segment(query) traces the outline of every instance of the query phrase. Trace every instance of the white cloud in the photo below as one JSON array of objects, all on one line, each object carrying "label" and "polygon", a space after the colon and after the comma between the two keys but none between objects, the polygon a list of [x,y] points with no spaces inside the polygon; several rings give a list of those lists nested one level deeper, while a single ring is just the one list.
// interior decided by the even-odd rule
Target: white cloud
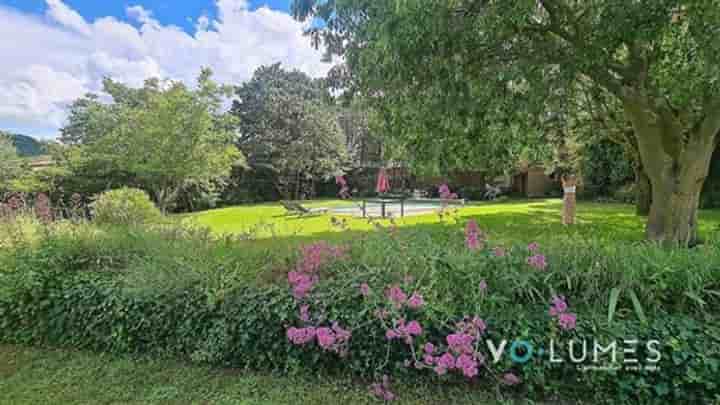
[{"label": "white cloud", "polygon": [[60,0],[46,0],[48,8],[46,14],[50,18],[62,25],[79,33],[85,35],[91,35],[91,29],[81,15],[66,5]]},{"label": "white cloud", "polygon": [[136,25],[108,16],[89,22],[61,0],[46,0],[47,6],[45,17],[26,14],[0,6],[0,53],[4,58],[0,71],[0,127],[59,128],[65,119],[67,106],[75,99],[86,93],[99,91],[103,77],[108,76],[138,87],[148,77],[169,78],[193,83],[202,66],[210,66],[215,71],[217,80],[228,83],[239,83],[248,79],[259,65],[281,62],[289,68],[297,68],[315,77],[324,75],[331,66],[321,61],[323,55],[310,46],[309,40],[302,33],[304,27],[287,14],[264,7],[256,10],[249,10],[246,0],[217,0],[217,20],[200,15],[195,22],[195,31],[191,34],[171,25],[164,25],[155,19],[151,11],[139,6],[127,7],[126,14]]}]

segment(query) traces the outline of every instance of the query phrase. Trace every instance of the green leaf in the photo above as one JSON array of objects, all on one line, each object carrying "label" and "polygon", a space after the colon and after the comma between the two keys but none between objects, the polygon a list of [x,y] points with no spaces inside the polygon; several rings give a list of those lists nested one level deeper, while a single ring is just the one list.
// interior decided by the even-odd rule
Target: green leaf
[{"label": "green leaf", "polygon": [[610,292],[609,304],[608,311],[608,323],[611,324],[617,307],[618,300],[620,295],[621,289],[615,286]]},{"label": "green leaf", "polygon": [[647,318],[644,311],[640,301],[636,294],[633,290],[630,290],[629,292],[636,314],[642,323],[646,324],[647,322]]}]

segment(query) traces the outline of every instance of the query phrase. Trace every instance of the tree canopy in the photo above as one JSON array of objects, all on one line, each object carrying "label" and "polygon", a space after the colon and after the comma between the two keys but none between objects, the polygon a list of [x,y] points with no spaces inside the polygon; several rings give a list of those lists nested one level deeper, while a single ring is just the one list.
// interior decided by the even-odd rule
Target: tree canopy
[{"label": "tree canopy", "polygon": [[148,80],[142,88],[137,89],[106,79],[103,90],[110,96],[110,102],[103,102],[98,95],[90,95],[75,102],[71,108],[68,123],[62,130],[61,141],[71,147],[62,151],[65,163],[76,173],[82,173],[82,177],[106,181],[105,188],[124,186],[139,186],[150,193],[163,210],[169,208],[183,188],[199,184],[211,186],[213,182],[228,176],[233,165],[243,163],[241,154],[234,145],[234,118],[223,110],[223,101],[229,90],[211,81],[211,72],[205,69],[199,77],[196,89],[191,89],[179,82],[162,82],[156,79]]},{"label": "tree canopy", "polygon": [[[383,112],[390,132],[421,157],[475,164],[495,158],[506,159],[520,146],[527,146],[546,136],[549,128],[564,128],[579,115],[602,114],[598,100],[608,101],[622,115],[610,118],[619,129],[630,123],[626,137],[636,148],[642,170],[649,178],[654,196],[647,228],[648,238],[673,243],[691,244],[696,240],[698,198],[720,130],[720,0],[521,0],[517,1],[469,0],[356,0],[336,1],[296,0],[292,5],[296,19],[320,18],[323,22],[314,25],[309,34],[329,52],[342,55],[353,79],[345,81],[353,90],[375,99]],[[588,99],[588,106],[577,108]]]},{"label": "tree canopy", "polygon": [[338,121],[337,111],[323,82],[312,79],[302,72],[285,70],[278,64],[257,68],[251,80],[236,88],[236,99],[231,112],[239,119],[240,136],[237,144],[246,156],[251,167],[271,169],[274,174],[275,187],[286,198],[302,198],[312,195],[317,181],[329,178],[343,170],[348,161],[346,140]]}]

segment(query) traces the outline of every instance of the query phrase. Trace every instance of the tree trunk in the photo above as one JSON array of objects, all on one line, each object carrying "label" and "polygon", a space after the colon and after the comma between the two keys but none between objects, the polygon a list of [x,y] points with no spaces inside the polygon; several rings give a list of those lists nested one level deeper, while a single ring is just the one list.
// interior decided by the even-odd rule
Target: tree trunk
[{"label": "tree trunk", "polygon": [[673,112],[645,97],[636,94],[623,100],[626,114],[632,123],[637,142],[642,167],[649,180],[652,199],[646,227],[646,238],[670,246],[692,246],[698,242],[697,215],[701,190],[708,173],[715,142],[716,129],[714,121],[707,121],[708,125],[704,125],[690,129],[685,129]]},{"label": "tree trunk", "polygon": [[653,176],[652,186],[652,202],[648,218],[646,230],[647,238],[651,240],[662,242],[663,244],[688,246],[693,245],[697,242],[697,215],[700,193],[705,176],[678,175],[668,176]]},{"label": "tree trunk", "polygon": [[652,197],[652,190],[650,180],[648,176],[640,165],[635,168],[636,188],[636,215],[641,216],[648,216],[650,212]]}]

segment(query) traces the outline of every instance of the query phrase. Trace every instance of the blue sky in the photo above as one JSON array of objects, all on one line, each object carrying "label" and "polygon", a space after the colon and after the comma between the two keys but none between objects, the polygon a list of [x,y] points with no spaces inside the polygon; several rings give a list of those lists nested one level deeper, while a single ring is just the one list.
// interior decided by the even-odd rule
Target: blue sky
[{"label": "blue sky", "polygon": [[[157,19],[164,24],[171,24],[181,27],[190,33],[194,25],[192,21],[203,15],[216,18],[215,2],[211,0],[137,0],[133,1],[117,0],[65,0],[65,4],[77,11],[88,20],[94,20],[101,17],[110,16],[122,19],[126,16],[125,10],[129,6],[142,5],[145,9],[152,10]],[[45,0],[0,0],[0,5],[10,7],[25,12],[41,15],[46,12],[47,6]],[[250,9],[256,9],[262,6],[266,6],[271,9],[285,12],[289,12],[291,0],[249,0]]]},{"label": "blue sky", "polygon": [[324,76],[333,65],[323,62],[321,52],[313,48],[304,33],[306,26],[292,19],[288,12],[291,0],[0,0],[0,52],[3,56],[0,74],[0,128],[42,138],[55,138],[66,120],[68,105],[89,92],[100,93],[103,77],[110,77],[133,86],[140,86],[149,76],[177,80],[192,84],[202,67],[212,67],[217,81],[236,85],[248,79],[259,66],[280,62],[287,68],[301,70],[314,77]]}]

